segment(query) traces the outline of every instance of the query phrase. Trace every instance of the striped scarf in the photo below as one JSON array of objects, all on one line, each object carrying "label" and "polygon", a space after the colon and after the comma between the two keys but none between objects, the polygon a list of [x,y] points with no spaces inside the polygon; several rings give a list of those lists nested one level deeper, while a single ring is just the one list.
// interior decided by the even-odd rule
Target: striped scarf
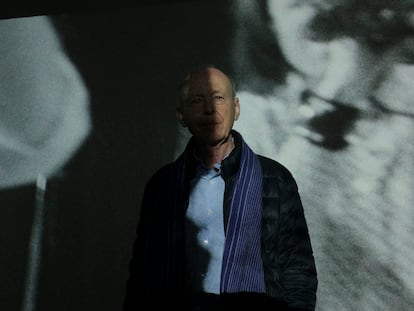
[{"label": "striped scarf", "polygon": [[[242,145],[242,149],[240,165],[233,190],[229,217],[225,241],[222,267],[220,293],[252,292],[265,293],[265,288],[263,267],[261,257],[261,247],[260,243],[262,198],[262,174],[260,162],[257,157],[247,144],[241,139]],[[184,170],[185,170],[184,159],[184,153],[176,162],[179,168],[177,177],[179,183],[183,182]]]},{"label": "striped scarf", "polygon": [[230,213],[226,235],[222,268],[221,281],[221,292],[233,293],[240,292],[265,292],[264,276],[263,267],[261,259],[260,236],[262,200],[262,175],[261,166],[259,160],[246,143],[242,139],[242,150],[240,167],[237,173],[236,182],[233,191]]}]

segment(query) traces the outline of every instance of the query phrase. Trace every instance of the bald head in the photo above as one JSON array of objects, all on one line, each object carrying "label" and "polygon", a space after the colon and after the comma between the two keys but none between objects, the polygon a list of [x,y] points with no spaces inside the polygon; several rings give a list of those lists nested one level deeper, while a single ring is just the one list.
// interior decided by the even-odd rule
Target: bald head
[{"label": "bald head", "polygon": [[181,105],[186,102],[189,98],[189,91],[191,85],[200,81],[204,81],[208,84],[212,75],[221,77],[223,81],[227,84],[226,87],[230,90],[232,97],[236,96],[234,80],[218,68],[212,65],[207,65],[205,66],[199,67],[189,72],[181,82],[179,85],[179,99]]}]

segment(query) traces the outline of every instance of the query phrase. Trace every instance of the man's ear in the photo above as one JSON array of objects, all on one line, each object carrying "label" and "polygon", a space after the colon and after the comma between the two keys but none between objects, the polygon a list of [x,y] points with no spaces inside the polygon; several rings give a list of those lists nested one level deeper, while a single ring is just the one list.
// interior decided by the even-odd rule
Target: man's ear
[{"label": "man's ear", "polygon": [[236,96],[234,99],[234,106],[235,112],[234,121],[235,121],[239,118],[240,112],[240,107],[239,98]]},{"label": "man's ear", "polygon": [[187,126],[184,120],[182,112],[180,107],[177,107],[176,110],[176,116],[179,122],[183,127],[187,127]]}]

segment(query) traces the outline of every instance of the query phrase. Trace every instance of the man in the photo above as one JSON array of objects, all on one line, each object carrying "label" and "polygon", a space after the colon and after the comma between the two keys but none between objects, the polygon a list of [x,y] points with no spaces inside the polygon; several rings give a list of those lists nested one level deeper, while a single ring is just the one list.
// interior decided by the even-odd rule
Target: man
[{"label": "man", "polygon": [[231,128],[240,115],[240,105],[231,79],[219,69],[212,66],[205,66],[189,73],[180,86],[180,103],[176,114],[181,126],[187,127],[192,136],[183,152],[174,162],[163,167],[149,180],[144,193],[139,224],[131,262],[124,310],[135,310],[146,307],[152,309],[165,303],[186,307],[190,310],[217,310],[228,307],[270,307],[274,310],[314,310],[316,301],[317,277],[309,234],[296,182],[290,172],[278,162],[255,154],[246,143],[240,133]]}]

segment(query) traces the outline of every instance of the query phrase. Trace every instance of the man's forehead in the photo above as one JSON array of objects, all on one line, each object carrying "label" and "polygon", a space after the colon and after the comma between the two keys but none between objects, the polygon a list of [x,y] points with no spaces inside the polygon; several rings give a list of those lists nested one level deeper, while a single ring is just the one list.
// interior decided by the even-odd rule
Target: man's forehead
[{"label": "man's forehead", "polygon": [[194,96],[206,94],[222,93],[233,92],[233,86],[231,81],[229,77],[224,73],[220,70],[214,67],[206,67],[189,72],[181,84],[181,91],[183,96]]},{"label": "man's forehead", "polygon": [[191,75],[188,80],[188,84],[191,88],[204,87],[214,87],[227,86],[230,82],[230,81],[226,75],[218,70],[210,69],[209,70],[205,70],[196,72]]},{"label": "man's forehead", "polygon": [[191,81],[188,85],[188,94],[190,95],[194,95],[206,93],[210,93],[210,94],[218,92],[224,92],[228,90],[229,88],[227,82],[223,80],[208,79],[206,80],[195,80]]}]

